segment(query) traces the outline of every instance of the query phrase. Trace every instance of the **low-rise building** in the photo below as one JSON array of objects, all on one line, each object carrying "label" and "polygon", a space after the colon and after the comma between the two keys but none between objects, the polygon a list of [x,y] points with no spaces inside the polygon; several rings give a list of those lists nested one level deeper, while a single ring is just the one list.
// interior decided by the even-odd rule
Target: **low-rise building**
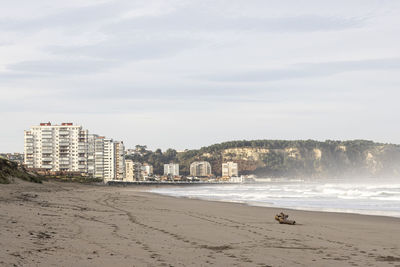
[{"label": "low-rise building", "polygon": [[147,177],[153,175],[153,166],[149,164],[145,163],[143,165],[142,163],[141,169],[142,175],[143,177]]}]

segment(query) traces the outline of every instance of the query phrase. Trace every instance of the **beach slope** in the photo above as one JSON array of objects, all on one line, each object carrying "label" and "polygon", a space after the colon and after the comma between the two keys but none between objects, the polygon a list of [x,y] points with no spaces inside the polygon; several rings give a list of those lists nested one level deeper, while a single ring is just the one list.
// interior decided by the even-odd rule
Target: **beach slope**
[{"label": "beach slope", "polygon": [[140,187],[113,187],[47,182],[43,184],[35,184],[19,181],[15,184],[0,186],[0,266],[212,266],[396,266],[400,266],[400,219],[396,218],[347,214],[281,210],[288,213],[292,219],[296,219],[297,225],[280,225],[273,218],[281,209],[254,207],[238,204],[174,198],[143,192]]}]

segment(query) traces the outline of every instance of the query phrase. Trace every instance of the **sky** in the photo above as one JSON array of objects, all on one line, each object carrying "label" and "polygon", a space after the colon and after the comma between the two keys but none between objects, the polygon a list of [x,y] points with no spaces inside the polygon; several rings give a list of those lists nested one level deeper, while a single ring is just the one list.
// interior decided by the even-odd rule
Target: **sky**
[{"label": "sky", "polygon": [[191,149],[231,140],[272,139],[295,139],[338,140],[365,139],[388,143],[400,144],[400,0],[339,0],[331,1],[309,0],[162,0],[158,1],[148,0],[68,0],[3,0],[0,15],[0,152],[23,152],[23,131],[42,122],[73,122],[94,133],[124,141],[126,148],[133,148],[136,144],[147,145],[150,149],[160,148]]}]

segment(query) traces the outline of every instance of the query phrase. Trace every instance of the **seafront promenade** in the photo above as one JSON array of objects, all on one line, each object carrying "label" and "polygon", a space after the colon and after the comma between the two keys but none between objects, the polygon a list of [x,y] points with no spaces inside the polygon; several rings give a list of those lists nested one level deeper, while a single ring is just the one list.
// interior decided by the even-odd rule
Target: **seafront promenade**
[{"label": "seafront promenade", "polygon": [[214,181],[196,181],[192,182],[186,181],[135,181],[131,182],[121,181],[109,181],[104,184],[111,186],[126,186],[145,185],[149,186],[160,185],[167,185],[165,186],[172,185],[186,185],[190,186],[199,185],[224,185],[241,184],[239,183],[228,182]]}]

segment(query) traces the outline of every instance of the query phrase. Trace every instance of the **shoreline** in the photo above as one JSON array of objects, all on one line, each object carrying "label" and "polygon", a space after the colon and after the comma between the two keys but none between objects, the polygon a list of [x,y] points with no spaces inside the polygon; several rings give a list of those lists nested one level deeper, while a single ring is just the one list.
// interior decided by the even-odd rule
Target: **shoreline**
[{"label": "shoreline", "polygon": [[[242,204],[246,206],[265,207],[265,208],[280,209],[299,211],[318,212],[326,213],[351,214],[367,216],[387,217],[400,219],[400,214],[393,215],[385,214],[379,214],[367,213],[368,211],[367,209],[365,213],[361,212],[356,212],[355,210],[351,210],[347,212],[343,210],[339,209],[331,208],[320,209],[316,208],[315,209],[311,208],[308,209],[303,207],[280,207],[272,204],[270,205],[264,202],[259,202],[255,201],[253,202],[239,201],[224,199],[216,200],[218,199],[196,197],[184,196],[177,196],[156,192],[152,192],[150,191],[152,187],[149,187],[143,190],[143,192],[147,192],[159,195],[164,196],[182,199],[193,199],[206,201],[217,202],[231,203]],[[152,188],[162,188],[164,185],[157,185]],[[185,187],[185,185],[175,185],[178,187]],[[172,188],[169,184],[166,188]],[[141,185],[138,185],[139,189]]]},{"label": "shoreline", "polygon": [[344,214],[360,216],[367,216],[376,217],[389,218],[398,219],[400,224],[400,217],[387,215],[368,214],[352,212],[331,211],[323,210],[311,210],[301,208],[285,207],[272,206],[262,205],[253,205],[249,203],[245,202],[234,201],[224,200],[218,200],[195,197],[181,196],[176,196],[153,192],[146,190],[137,190],[145,193],[153,194],[165,197],[180,199],[189,200],[194,200],[211,202],[220,203],[234,204],[241,205],[245,207],[256,207],[276,210],[278,214],[281,210],[293,211],[320,213],[325,214],[323,213],[335,214],[339,215],[340,214]]},{"label": "shoreline", "polygon": [[392,217],[293,210],[286,209],[290,219],[296,220],[296,225],[282,225],[274,220],[275,213],[281,212],[282,208],[259,207],[238,203],[177,198],[149,192],[142,187],[113,187],[47,182],[43,184],[32,184],[20,181],[16,184],[0,186],[0,229],[1,237],[0,265],[69,266],[208,266],[285,266],[289,265],[302,266],[393,266],[400,265],[399,231],[400,219]]}]

